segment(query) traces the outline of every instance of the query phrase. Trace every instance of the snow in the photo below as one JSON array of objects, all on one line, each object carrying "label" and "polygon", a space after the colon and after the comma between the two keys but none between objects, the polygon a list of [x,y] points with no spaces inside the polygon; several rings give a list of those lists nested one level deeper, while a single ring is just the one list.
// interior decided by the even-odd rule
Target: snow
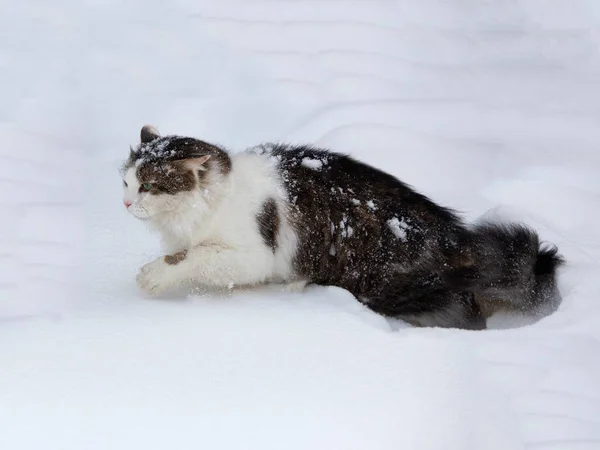
[{"label": "snow", "polygon": [[348,217],[345,213],[342,217],[342,219],[339,224],[339,228],[342,232],[340,233],[343,238],[352,237],[352,236],[354,232],[353,227],[349,225],[349,221]]},{"label": "snow", "polygon": [[175,151],[171,150],[167,153],[166,149],[173,140],[179,136],[165,136],[149,143],[139,144],[136,149],[136,153],[140,153],[143,160],[143,156],[149,156],[152,158],[163,158],[175,155]]},{"label": "snow", "polygon": [[309,168],[313,170],[319,170],[323,167],[323,163],[321,160],[309,158],[310,157],[306,157],[302,159],[301,164],[303,166]]},{"label": "snow", "polygon": [[[600,235],[598,206],[600,201],[600,49],[599,45],[600,7],[595,0],[551,1],[528,0],[473,2],[446,0],[360,2],[337,0],[274,2],[261,0],[53,2],[8,0],[0,17],[0,93],[0,200],[2,207],[0,226],[0,449],[316,449],[517,449],[592,450],[600,449]],[[463,212],[469,220],[485,217],[522,220],[538,229],[543,240],[556,243],[569,262],[559,276],[564,300],[558,312],[534,324],[520,317],[494,316],[489,332],[413,328],[372,314],[342,289],[311,287],[303,294],[277,290],[148,300],[134,288],[135,270],[159,253],[157,238],[122,208],[119,168],[145,123],[154,123],[163,134],[193,135],[237,150],[267,140],[330,146],[388,171],[437,201]]]},{"label": "snow", "polygon": [[400,239],[401,241],[406,242],[407,240],[407,231],[410,227],[404,218],[400,219],[394,217],[387,222],[389,228],[392,232],[396,238]]}]

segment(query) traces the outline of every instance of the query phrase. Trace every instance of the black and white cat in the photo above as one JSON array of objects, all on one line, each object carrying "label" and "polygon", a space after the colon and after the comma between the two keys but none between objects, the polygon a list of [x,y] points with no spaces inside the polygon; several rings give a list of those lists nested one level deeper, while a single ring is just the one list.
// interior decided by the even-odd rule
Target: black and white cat
[{"label": "black and white cat", "polygon": [[535,232],[521,225],[489,223],[467,226],[450,210],[439,206],[389,174],[340,154],[308,146],[265,144],[231,155],[218,146],[190,137],[160,136],[155,128],[146,125],[141,131],[141,143],[132,150],[123,167],[124,203],[130,213],[147,222],[162,235],[166,255],[143,266],[137,277],[139,288],[156,295],[181,286],[198,285],[221,288],[276,283],[303,286],[310,283],[343,287],[374,312],[403,319],[414,325],[484,329],[488,313],[503,306],[529,313],[556,308],[560,301],[555,279],[556,268],[563,262],[555,247],[542,248]]}]

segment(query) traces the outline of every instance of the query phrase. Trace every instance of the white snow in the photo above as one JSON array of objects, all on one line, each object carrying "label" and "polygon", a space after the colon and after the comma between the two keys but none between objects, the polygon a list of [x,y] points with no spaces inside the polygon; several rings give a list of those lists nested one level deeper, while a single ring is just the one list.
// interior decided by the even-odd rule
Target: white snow
[{"label": "white snow", "polygon": [[404,218],[400,219],[394,217],[387,222],[389,228],[392,232],[396,238],[400,239],[401,241],[406,242],[407,240],[407,231],[410,227]]},{"label": "white snow", "polygon": [[313,170],[320,170],[323,166],[323,162],[320,160],[307,157],[306,157],[302,159],[301,164],[303,166],[309,168]]},{"label": "white snow", "polygon": [[[600,212],[600,40],[600,5],[596,0],[548,1],[531,0],[315,1],[226,0],[48,2],[7,0],[0,16],[0,203],[0,449],[231,449],[592,450],[600,449]],[[495,316],[487,332],[420,329],[376,316],[341,289],[310,287],[305,294],[278,291],[162,299],[145,299],[133,285],[137,268],[159,254],[158,239],[124,211],[118,169],[146,123],[155,124],[163,134],[193,135],[237,149],[267,140],[328,146],[389,171],[436,201],[464,212],[469,221],[484,215],[522,220],[538,229],[542,239],[556,243],[569,262],[558,279],[564,300],[558,312],[533,325],[519,317]]]}]

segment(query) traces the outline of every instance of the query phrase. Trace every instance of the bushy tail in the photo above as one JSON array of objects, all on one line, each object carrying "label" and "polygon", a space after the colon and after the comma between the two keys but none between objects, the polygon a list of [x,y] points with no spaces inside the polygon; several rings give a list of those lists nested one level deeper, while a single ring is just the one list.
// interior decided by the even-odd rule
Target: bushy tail
[{"label": "bushy tail", "polygon": [[470,247],[468,251],[470,262],[464,269],[454,274],[451,281],[455,286],[468,289],[474,292],[479,303],[487,310],[506,308],[537,315],[544,315],[553,311],[559,306],[561,300],[556,284],[556,270],[564,261],[555,246],[541,246],[537,233],[528,227],[518,224],[505,224],[485,223],[474,226],[471,232]]}]

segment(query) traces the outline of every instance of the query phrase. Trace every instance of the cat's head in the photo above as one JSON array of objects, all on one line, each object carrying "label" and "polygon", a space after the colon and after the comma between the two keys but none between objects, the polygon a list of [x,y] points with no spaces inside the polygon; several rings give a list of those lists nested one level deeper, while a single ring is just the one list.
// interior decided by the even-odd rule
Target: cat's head
[{"label": "cat's head", "polygon": [[213,145],[194,138],[177,136],[161,136],[154,127],[146,125],[141,130],[141,143],[130,150],[129,157],[122,167],[123,185],[123,202],[128,211],[139,219],[153,219],[177,211],[187,210],[191,208],[202,208],[206,206],[207,197],[211,195],[210,187],[226,176],[231,167],[231,160],[225,151]]}]

